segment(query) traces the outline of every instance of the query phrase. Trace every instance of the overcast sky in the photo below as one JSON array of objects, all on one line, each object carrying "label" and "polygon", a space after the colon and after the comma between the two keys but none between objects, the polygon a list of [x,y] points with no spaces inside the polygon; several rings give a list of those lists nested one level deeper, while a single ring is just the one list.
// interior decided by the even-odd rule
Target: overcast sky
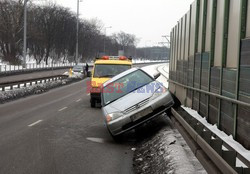
[{"label": "overcast sky", "polygon": [[[106,27],[111,26],[113,27],[107,30],[107,35],[110,35],[115,32],[123,31],[127,33],[134,34],[141,40],[138,46],[150,46],[157,45],[158,42],[161,42],[165,40],[160,36],[165,35],[169,35],[172,28],[181,17],[189,10],[189,5],[195,0],[80,0],[80,12],[81,18],[91,19],[96,18],[102,21]],[[50,0],[65,7],[67,7],[76,12],[77,6],[77,0]]]}]

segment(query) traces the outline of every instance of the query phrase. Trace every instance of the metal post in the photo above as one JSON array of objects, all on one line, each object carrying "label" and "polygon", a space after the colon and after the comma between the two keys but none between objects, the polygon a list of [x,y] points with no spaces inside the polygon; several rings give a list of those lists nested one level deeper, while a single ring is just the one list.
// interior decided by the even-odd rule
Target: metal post
[{"label": "metal post", "polygon": [[28,38],[26,38],[27,32],[27,1],[29,0],[24,0],[24,28],[23,43],[23,57],[24,61],[23,63],[23,67],[26,68],[26,49],[27,43],[26,39]]},{"label": "metal post", "polygon": [[105,49],[106,36],[106,26],[104,30],[105,30],[104,34],[105,32],[104,37],[104,51],[103,51],[105,55],[106,49],[105,51],[106,47]]},{"label": "metal post", "polygon": [[76,34],[76,60],[78,64],[78,48],[79,42],[78,44],[79,40],[78,36],[79,34],[79,0],[77,0],[77,26],[75,27],[77,27],[76,31],[77,29]]}]

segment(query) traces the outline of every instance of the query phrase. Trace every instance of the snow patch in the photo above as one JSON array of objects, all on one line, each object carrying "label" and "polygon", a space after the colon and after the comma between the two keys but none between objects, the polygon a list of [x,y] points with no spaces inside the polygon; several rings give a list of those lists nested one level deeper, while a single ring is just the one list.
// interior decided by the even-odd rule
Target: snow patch
[{"label": "snow patch", "polygon": [[76,79],[72,79],[68,78],[68,79],[61,80],[48,82],[47,83],[43,83],[34,85],[21,88],[15,88],[12,90],[1,91],[0,94],[0,104],[3,103],[16,99],[24,97],[31,95],[38,94],[40,94],[49,90],[50,89],[67,84],[72,82]]},{"label": "snow patch", "polygon": [[[205,127],[211,131],[222,140],[228,144],[234,149],[242,156],[249,161],[250,161],[250,151],[244,148],[241,144],[234,140],[232,135],[228,135],[222,131],[217,128],[217,125],[213,125],[207,122],[206,118],[203,117],[198,114],[198,112],[190,108],[183,106],[182,107],[183,109],[187,111],[190,115],[202,123]],[[237,167],[243,166],[241,167],[248,167],[241,162],[242,161],[237,160]],[[225,147],[224,149],[226,149]]]}]

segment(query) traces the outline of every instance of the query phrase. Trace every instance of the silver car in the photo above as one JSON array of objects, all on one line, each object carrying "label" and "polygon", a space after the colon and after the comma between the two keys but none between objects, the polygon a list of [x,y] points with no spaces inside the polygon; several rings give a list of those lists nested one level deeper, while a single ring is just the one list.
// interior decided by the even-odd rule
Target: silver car
[{"label": "silver car", "polygon": [[108,81],[103,84],[102,93],[102,110],[108,130],[114,139],[118,138],[121,134],[134,128],[160,115],[168,110],[174,103],[170,93],[160,82],[156,81],[156,79],[161,74],[157,74],[154,78],[152,77],[141,69],[132,68],[114,77]]}]

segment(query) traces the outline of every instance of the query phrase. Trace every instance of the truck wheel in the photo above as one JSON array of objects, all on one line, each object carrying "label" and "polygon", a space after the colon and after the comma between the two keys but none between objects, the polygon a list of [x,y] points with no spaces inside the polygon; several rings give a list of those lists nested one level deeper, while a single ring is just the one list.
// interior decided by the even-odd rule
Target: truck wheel
[{"label": "truck wheel", "polygon": [[91,102],[91,107],[94,108],[95,108],[95,105],[96,101],[92,99],[91,98],[90,104]]}]

